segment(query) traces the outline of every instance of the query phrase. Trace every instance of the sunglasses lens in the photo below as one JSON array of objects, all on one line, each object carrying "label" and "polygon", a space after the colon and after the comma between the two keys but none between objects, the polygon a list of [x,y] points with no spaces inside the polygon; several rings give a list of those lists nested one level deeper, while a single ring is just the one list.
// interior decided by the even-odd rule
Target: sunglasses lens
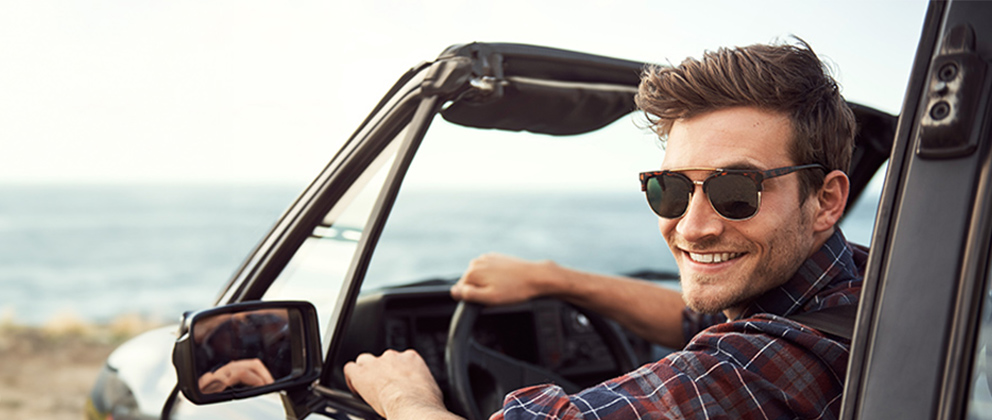
[{"label": "sunglasses lens", "polygon": [[711,178],[704,186],[704,190],[714,209],[725,218],[738,220],[750,218],[757,212],[759,202],[757,186],[754,180],[746,175],[736,174],[723,174]]},{"label": "sunglasses lens", "polygon": [[686,210],[693,186],[690,180],[685,179],[678,175],[670,174],[651,177],[647,182],[646,193],[648,201],[652,209],[657,215],[667,218],[676,218],[681,216]]}]

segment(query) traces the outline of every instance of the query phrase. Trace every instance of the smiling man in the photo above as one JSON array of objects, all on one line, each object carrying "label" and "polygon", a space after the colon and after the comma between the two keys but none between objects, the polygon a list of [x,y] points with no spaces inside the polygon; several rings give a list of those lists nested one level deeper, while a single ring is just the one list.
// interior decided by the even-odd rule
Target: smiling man
[{"label": "smiling man", "polygon": [[[636,100],[667,147],[661,170],[640,174],[641,184],[681,272],[681,294],[643,281],[575,271],[549,261],[533,262],[495,254],[478,257],[451,291],[454,298],[493,305],[518,302],[540,296],[554,296],[607,315],[645,338],[680,350],[634,371],[570,396],[552,383],[511,392],[494,418],[794,418],[827,419],[838,417],[850,342],[789,319],[825,309],[857,304],[867,250],[848,244],[836,226],[844,210],[850,184],[846,175],[853,145],[854,119],[831,76],[806,43],[794,45],[760,45],[707,52],[701,60],[688,59],[677,67],[647,69]],[[351,387],[386,418],[442,418],[447,415],[437,386],[417,353],[389,351],[378,357],[366,353],[344,368]]]}]

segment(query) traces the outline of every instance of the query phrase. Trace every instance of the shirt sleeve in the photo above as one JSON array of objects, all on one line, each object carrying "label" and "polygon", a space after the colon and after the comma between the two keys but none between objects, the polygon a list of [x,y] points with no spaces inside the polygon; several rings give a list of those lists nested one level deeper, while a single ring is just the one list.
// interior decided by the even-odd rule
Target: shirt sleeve
[{"label": "shirt sleeve", "polygon": [[759,418],[835,418],[838,413],[848,350],[843,344],[833,342],[816,332],[782,319],[762,319],[751,319],[721,324],[706,330],[694,338],[684,351],[676,352],[657,362],[646,365],[632,372],[569,396],[555,385],[539,385],[515,391],[506,397],[502,411],[493,415],[492,419],[624,419],[650,417],[668,419]]}]

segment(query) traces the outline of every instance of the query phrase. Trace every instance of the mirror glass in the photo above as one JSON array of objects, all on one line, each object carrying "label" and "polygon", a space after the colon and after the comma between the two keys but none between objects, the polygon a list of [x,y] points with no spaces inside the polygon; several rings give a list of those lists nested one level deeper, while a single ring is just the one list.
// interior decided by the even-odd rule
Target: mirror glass
[{"label": "mirror glass", "polygon": [[273,308],[212,315],[198,318],[191,329],[194,342],[193,360],[199,389],[202,394],[212,394],[227,390],[269,385],[279,380],[292,377],[293,371],[293,357],[289,311],[283,308]]}]

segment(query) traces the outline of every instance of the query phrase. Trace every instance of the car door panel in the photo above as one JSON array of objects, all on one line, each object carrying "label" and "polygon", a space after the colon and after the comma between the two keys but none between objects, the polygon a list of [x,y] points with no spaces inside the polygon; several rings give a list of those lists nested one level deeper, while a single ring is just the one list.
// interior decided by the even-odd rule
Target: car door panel
[{"label": "car door panel", "polygon": [[[979,100],[969,108],[965,102],[949,100],[953,108],[947,116],[933,108],[947,96],[947,86],[939,86],[941,67],[950,60],[960,64],[967,61],[950,46],[961,41],[954,38],[966,25],[974,29],[977,56],[984,63],[992,53],[992,2],[933,2],[928,12],[889,167],[886,187],[883,191],[855,339],[850,364],[842,418],[960,418],[967,386],[961,375],[970,371],[975,316],[978,312],[973,292],[984,284],[989,231],[987,189],[988,154],[988,82],[981,77],[953,78]],[[944,131],[935,142],[933,127],[956,125],[958,129]]]}]

